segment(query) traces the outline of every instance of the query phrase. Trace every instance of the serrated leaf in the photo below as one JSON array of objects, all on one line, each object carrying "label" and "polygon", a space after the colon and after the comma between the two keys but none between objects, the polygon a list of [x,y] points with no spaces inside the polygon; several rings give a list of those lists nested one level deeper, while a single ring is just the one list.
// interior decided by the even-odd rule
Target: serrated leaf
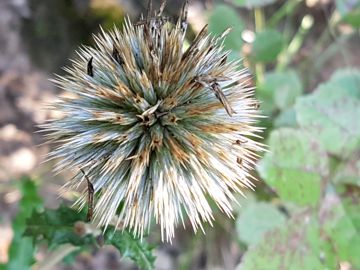
[{"label": "serrated leaf", "polygon": [[295,106],[298,123],[313,136],[318,138],[320,142],[325,148],[329,152],[340,157],[345,158],[349,157],[354,150],[359,149],[360,145],[360,122],[355,120],[360,118],[360,71],[339,71],[328,82],[320,85],[314,93],[298,99]]},{"label": "serrated leaf", "polygon": [[7,270],[30,269],[30,266],[34,263],[34,259],[33,255],[35,248],[30,238],[23,236],[26,226],[26,220],[30,215],[33,210],[42,207],[42,201],[37,193],[37,187],[31,179],[27,178],[21,178],[21,184],[20,189],[22,194],[22,198],[19,203],[19,207],[18,212],[15,219],[13,223],[13,228],[14,234],[9,251],[9,261],[5,268]]},{"label": "serrated leaf", "polygon": [[316,269],[336,269],[336,264],[335,257],[329,243],[320,237],[320,231],[318,222],[313,218],[311,214],[304,212],[293,217],[285,226],[266,233],[262,241],[252,248],[250,248],[244,257],[242,263],[238,266],[237,270],[270,270],[289,269],[293,270]]},{"label": "serrated leaf", "polygon": [[244,28],[244,22],[240,18],[236,11],[232,8],[226,5],[221,4],[216,6],[212,11],[209,18],[209,32],[213,34],[218,35],[222,33],[226,28],[232,27],[232,31],[226,36],[224,43],[226,49],[230,49],[234,50],[239,51],[242,45],[241,34]]},{"label": "serrated leaf", "polygon": [[234,0],[234,3],[239,6],[242,7],[253,8],[257,7],[261,7],[275,3],[278,0]]},{"label": "serrated leaf", "polygon": [[[75,246],[84,247],[93,245],[97,245],[97,241],[96,237],[100,233],[95,230],[91,233],[85,234],[78,234],[75,229],[75,224],[80,221],[84,221],[86,217],[85,212],[79,212],[71,208],[62,205],[57,209],[46,209],[42,212],[34,211],[31,216],[27,221],[27,228],[25,234],[32,237],[35,242],[46,240],[50,248],[54,248],[60,245],[67,244],[71,244]],[[130,233],[126,231],[122,232],[117,231],[113,226],[109,226],[104,235],[105,244],[110,244],[115,246],[120,252],[122,256],[132,259],[142,269],[153,269],[153,264],[155,259],[151,252],[152,248],[148,246],[144,240],[137,239]]]},{"label": "serrated leaf", "polygon": [[250,56],[251,59],[256,62],[263,62],[268,63],[276,60],[278,55],[281,51],[283,47],[284,42],[283,37],[278,31],[274,30],[266,30],[256,34],[255,39],[253,43],[252,50]]},{"label": "serrated leaf", "polygon": [[155,258],[152,253],[153,248],[143,241],[139,239],[134,238],[132,234],[126,231],[121,232],[116,230],[115,232],[113,228],[109,228],[105,233],[104,237],[105,239],[105,243],[113,245],[118,249],[121,255],[127,257],[131,259],[142,269],[154,269],[154,264]]},{"label": "serrated leaf", "polygon": [[281,226],[285,223],[286,219],[284,215],[273,205],[265,202],[258,203],[254,203],[249,205],[242,210],[236,222],[236,227],[238,235],[241,240],[248,245],[252,245],[258,243],[263,237],[265,233],[273,229]]},{"label": "serrated leaf", "polygon": [[310,137],[304,131],[288,128],[282,128],[272,132],[270,135],[269,144],[270,150],[259,163],[258,170],[261,176],[270,187],[274,188],[279,195],[284,200],[294,202],[300,205],[315,205],[319,201],[321,188],[321,178],[328,174],[328,158],[325,152],[315,139]]},{"label": "serrated leaf", "polygon": [[94,239],[92,235],[81,236],[75,232],[75,228],[74,226],[77,221],[85,221],[85,214],[77,211],[64,205],[60,205],[60,207],[56,209],[46,209],[41,212],[35,210],[27,221],[27,227],[25,233],[25,235],[32,237],[34,242],[45,240],[47,241],[50,248],[54,248],[57,246],[68,243],[77,246],[82,246],[88,244],[95,243]]}]

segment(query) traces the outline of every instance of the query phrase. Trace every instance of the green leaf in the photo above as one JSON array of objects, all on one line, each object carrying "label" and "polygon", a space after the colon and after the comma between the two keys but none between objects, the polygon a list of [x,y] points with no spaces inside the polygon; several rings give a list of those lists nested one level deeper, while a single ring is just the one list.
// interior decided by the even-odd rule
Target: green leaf
[{"label": "green leaf", "polygon": [[301,95],[303,91],[303,87],[300,79],[296,72],[292,70],[290,70],[283,72],[272,72],[265,74],[264,82],[259,86],[259,93],[269,93],[272,97],[274,103],[277,108],[281,110],[284,110],[291,107],[295,102],[296,98]]},{"label": "green leaf", "polygon": [[271,62],[276,60],[278,55],[281,51],[283,47],[284,42],[283,37],[278,31],[274,30],[266,30],[256,34],[255,40],[254,40],[252,49],[250,57],[253,61],[258,62]]},{"label": "green leaf", "polygon": [[241,34],[244,28],[244,22],[240,18],[236,11],[232,8],[226,5],[216,5],[212,11],[210,15],[209,22],[209,31],[213,34],[218,35],[222,33],[226,28],[232,27],[232,31],[229,33],[224,42],[225,48],[239,51],[241,47],[242,43]]},{"label": "green leaf", "polygon": [[350,12],[345,16],[343,17],[342,21],[353,26],[353,27],[360,28],[360,8],[357,8],[357,9]]},{"label": "green leaf", "polygon": [[[35,242],[46,240],[51,249],[63,244],[70,244],[82,247],[98,245],[98,240],[101,235],[101,231],[92,228],[90,224],[83,223],[87,215],[83,212],[79,212],[71,208],[62,205],[57,209],[46,209],[42,212],[33,212],[31,217],[27,221],[27,228],[25,234],[32,237]],[[122,256],[130,258],[142,269],[153,269],[153,265],[155,258],[152,254],[152,248],[148,246],[144,240],[135,238],[132,234],[126,231],[122,232],[115,230],[114,226],[109,226],[104,235],[104,240],[105,244],[110,244],[115,246],[120,252]]]},{"label": "green leaf", "polygon": [[258,170],[261,176],[270,187],[274,188],[280,197],[284,200],[294,202],[300,205],[316,205],[320,199],[321,183],[322,176],[328,175],[328,158],[325,151],[321,147],[315,139],[309,137],[307,133],[299,130],[288,128],[282,128],[271,132],[269,142],[270,150],[259,163]]},{"label": "green leaf", "polygon": [[280,113],[275,119],[274,122],[274,126],[277,127],[297,127],[296,116],[296,114],[294,108],[290,108],[282,111]]},{"label": "green leaf", "polygon": [[109,228],[105,233],[104,237],[105,239],[105,243],[114,245],[120,252],[122,256],[127,257],[131,259],[142,269],[154,269],[154,264],[155,258],[152,253],[152,247],[151,247],[143,241],[139,239],[134,238],[132,234],[126,231],[121,232],[119,231],[114,231],[114,228]]},{"label": "green leaf", "polygon": [[320,215],[323,228],[323,232],[331,240],[333,247],[337,252],[336,254],[340,261],[348,261],[352,265],[352,269],[360,269],[360,256],[359,258],[360,250],[360,206],[359,193],[353,194],[354,196],[342,198],[333,193],[326,194],[326,196],[322,204]]},{"label": "green leaf", "polygon": [[30,238],[23,236],[26,226],[26,220],[30,215],[33,210],[42,207],[42,201],[37,193],[37,188],[34,183],[28,178],[21,178],[21,184],[20,189],[22,194],[22,198],[19,203],[19,207],[18,212],[15,219],[13,223],[13,227],[14,235],[11,244],[9,252],[9,261],[5,268],[7,270],[30,269],[30,267],[34,262],[34,258],[33,256],[35,249],[32,242]]},{"label": "green leaf", "polygon": [[319,223],[313,218],[311,214],[304,212],[295,216],[284,226],[266,233],[262,241],[248,250],[244,257],[242,262],[237,269],[242,270],[270,270],[289,269],[293,270],[316,269],[336,269],[336,264],[335,257],[329,243],[320,237]]},{"label": "green leaf", "polygon": [[305,129],[307,129],[311,135],[319,139],[324,148],[329,152],[340,157],[346,158],[350,156],[352,152],[360,147],[360,121],[355,121],[360,118],[360,72],[352,70],[338,71],[328,82],[320,85],[314,93],[298,99],[295,106],[298,123]]},{"label": "green leaf", "polygon": [[242,7],[253,8],[257,7],[261,7],[275,3],[278,0],[234,0],[234,3],[239,6]]},{"label": "green leaf", "polygon": [[261,202],[251,204],[244,208],[237,219],[236,226],[237,232],[240,239],[241,240],[248,245],[252,245],[257,243],[263,238],[264,234],[272,229],[282,226],[286,220],[285,216],[274,206],[268,203]]},{"label": "green leaf", "polygon": [[75,224],[76,222],[85,220],[85,215],[83,212],[79,212],[63,205],[56,209],[46,209],[41,212],[35,210],[27,221],[27,227],[25,233],[25,235],[33,237],[34,242],[45,240],[47,241],[49,248],[54,248],[60,245],[67,243],[78,246],[95,243],[94,239],[92,235],[81,235],[76,233],[75,228]]}]

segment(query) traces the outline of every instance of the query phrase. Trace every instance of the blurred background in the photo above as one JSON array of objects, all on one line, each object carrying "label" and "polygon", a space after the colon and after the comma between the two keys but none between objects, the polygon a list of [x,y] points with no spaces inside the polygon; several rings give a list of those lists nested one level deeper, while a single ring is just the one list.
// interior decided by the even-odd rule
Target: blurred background
[{"label": "blurred background", "polygon": [[[207,0],[192,0],[189,9],[189,41],[207,22],[212,33],[219,34],[227,27],[234,27],[225,44],[233,59],[242,58],[244,66],[253,74],[253,85],[257,87],[256,94],[262,103],[260,108],[267,117],[258,124],[267,128],[263,138],[271,150],[261,160],[254,174],[258,179],[256,191],[246,193],[247,198],[238,197],[241,206],[235,205],[235,219],[227,219],[220,211],[215,211],[216,221],[214,227],[206,226],[206,235],[179,228],[172,245],[161,242],[156,225],[147,240],[154,245],[155,269],[339,269],[343,270],[360,269],[360,30],[360,3],[356,0],[232,0],[225,1]],[[52,101],[61,91],[48,80],[56,74],[63,74],[62,67],[67,65],[80,44],[93,45],[92,33],[99,32],[99,25],[108,30],[114,25],[121,26],[127,14],[135,22],[145,12],[146,0],[0,0],[0,263],[7,269],[23,269],[6,267],[7,262],[26,257],[26,250],[12,240],[16,238],[22,206],[31,204],[31,200],[21,204],[22,197],[31,192],[22,183],[30,179],[34,183],[45,207],[55,208],[62,202],[71,203],[78,193],[59,196],[59,187],[73,176],[71,171],[53,176],[51,163],[41,163],[49,149],[37,127],[55,113],[45,110],[43,104]],[[40,268],[38,264],[53,252],[43,245],[35,251],[35,269],[138,269],[129,261],[123,258],[113,246],[107,246],[70,254],[50,268]],[[183,0],[168,0],[165,14],[176,19]],[[153,1],[158,8],[160,1]]]}]

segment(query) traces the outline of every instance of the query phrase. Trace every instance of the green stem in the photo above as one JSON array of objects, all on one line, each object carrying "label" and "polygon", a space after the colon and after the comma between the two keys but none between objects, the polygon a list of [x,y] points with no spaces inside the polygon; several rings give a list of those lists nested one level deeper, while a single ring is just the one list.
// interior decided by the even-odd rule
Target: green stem
[{"label": "green stem", "polygon": [[278,64],[277,65],[276,70],[280,71],[285,69],[289,64],[296,53],[298,52],[302,45],[304,41],[305,37],[313,25],[314,21],[313,17],[310,15],[305,15],[302,20],[301,24],[297,32],[290,43],[286,50],[282,52],[279,56]]},{"label": "green stem", "polygon": [[285,2],[278,10],[267,22],[267,26],[270,28],[274,27],[279,23],[282,18],[292,13],[296,8],[302,1],[303,0],[289,0]]},{"label": "green stem", "polygon": [[[262,31],[264,29],[265,25],[265,18],[264,13],[262,8],[255,8],[254,11],[255,23],[255,27],[256,33],[258,33]],[[255,66],[256,77],[257,81],[257,85],[261,84],[263,82],[264,78],[264,76],[265,68],[263,63],[256,63]]]}]

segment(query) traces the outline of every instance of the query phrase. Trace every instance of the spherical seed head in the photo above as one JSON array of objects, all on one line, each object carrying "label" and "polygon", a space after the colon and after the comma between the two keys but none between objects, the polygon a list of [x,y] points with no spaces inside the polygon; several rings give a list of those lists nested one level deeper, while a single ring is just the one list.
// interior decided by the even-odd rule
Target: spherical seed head
[{"label": "spherical seed head", "polygon": [[[78,188],[82,182],[90,181],[96,194],[93,221],[102,226],[115,221],[132,230],[134,234],[142,236],[149,227],[153,216],[160,225],[163,239],[170,240],[174,235],[174,226],[188,217],[195,231],[205,222],[212,223],[213,217],[208,198],[212,199],[222,211],[231,217],[233,192],[242,192],[243,188],[252,188],[250,171],[262,146],[252,139],[261,129],[254,125],[258,116],[257,102],[253,97],[253,89],[245,87],[247,76],[246,70],[239,70],[239,62],[227,62],[228,52],[224,50],[222,43],[227,31],[219,37],[208,35],[206,25],[188,47],[184,49],[184,39],[187,26],[185,5],[177,22],[173,25],[162,15],[163,5],[153,18],[149,16],[134,24],[127,20],[122,33],[117,29],[95,36],[96,48],[84,47],[79,50],[78,57],[70,68],[66,68],[67,76],[57,76],[56,82],[61,88],[71,93],[54,104],[54,108],[62,112],[63,118],[51,120],[45,127],[51,140],[62,144],[50,153],[50,158],[62,158],[54,170],[59,171],[70,168],[78,170],[77,176],[66,184],[67,189]],[[87,189],[77,203],[82,207],[87,203]],[[80,171],[86,172],[86,178]]]}]

